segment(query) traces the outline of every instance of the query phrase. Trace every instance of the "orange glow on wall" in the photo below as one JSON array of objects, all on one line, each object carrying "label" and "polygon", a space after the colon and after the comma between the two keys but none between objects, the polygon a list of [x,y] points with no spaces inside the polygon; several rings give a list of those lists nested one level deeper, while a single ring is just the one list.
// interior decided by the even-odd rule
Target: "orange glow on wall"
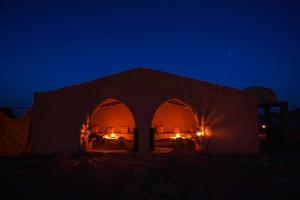
[{"label": "orange glow on wall", "polygon": [[157,129],[164,130],[165,133],[171,133],[176,132],[174,133],[183,132],[195,132],[197,127],[197,122],[195,118],[194,114],[189,106],[180,106],[184,103],[178,104],[180,103],[170,103],[170,100],[161,104],[155,113],[152,122],[152,127]]},{"label": "orange glow on wall", "polygon": [[212,137],[213,133],[213,131],[211,127],[209,125],[205,124],[202,124],[200,125],[199,136],[206,137]]},{"label": "orange glow on wall", "polygon": [[131,112],[127,106],[123,103],[117,100],[113,99],[108,99],[101,103],[95,110],[91,116],[91,125],[93,129],[93,130],[97,130],[97,132],[103,132],[103,133],[107,132],[110,127],[114,131],[110,131],[110,135],[112,132],[117,133],[122,133],[120,132],[127,133],[132,133],[134,128],[135,128],[135,124],[133,116]]},{"label": "orange glow on wall", "polygon": [[101,103],[100,103],[91,115],[87,117],[85,121],[82,125],[80,133],[80,146],[82,151],[89,152],[97,152],[103,150],[107,151],[109,149],[114,150],[122,148],[126,150],[132,146],[132,142],[134,138],[133,133],[133,129],[135,128],[135,124],[134,119],[132,114],[126,105],[120,101],[113,99],[108,99]]},{"label": "orange glow on wall", "polygon": [[88,141],[88,135],[90,131],[89,128],[90,130],[90,118],[88,115],[85,121],[82,125],[82,127],[80,131],[80,145],[83,150],[86,150],[87,146],[86,145]]}]

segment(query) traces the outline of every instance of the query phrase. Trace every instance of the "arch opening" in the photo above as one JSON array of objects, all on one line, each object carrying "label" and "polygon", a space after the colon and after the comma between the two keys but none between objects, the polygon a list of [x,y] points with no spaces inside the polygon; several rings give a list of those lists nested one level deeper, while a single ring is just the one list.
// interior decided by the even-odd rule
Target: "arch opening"
[{"label": "arch opening", "polygon": [[177,99],[169,99],[161,104],[157,109],[153,117],[151,126],[154,133],[154,151],[159,152],[186,151],[197,151],[200,149],[199,140],[199,136],[198,119],[196,113],[195,115],[190,106],[181,101]]},{"label": "arch opening", "polygon": [[86,122],[83,126],[81,133],[83,141],[81,143],[84,147],[84,151],[89,152],[124,152],[131,151],[134,146],[134,137],[135,121],[133,115],[127,105],[125,105],[122,101],[115,99],[106,99],[97,106],[93,112],[88,118]]}]

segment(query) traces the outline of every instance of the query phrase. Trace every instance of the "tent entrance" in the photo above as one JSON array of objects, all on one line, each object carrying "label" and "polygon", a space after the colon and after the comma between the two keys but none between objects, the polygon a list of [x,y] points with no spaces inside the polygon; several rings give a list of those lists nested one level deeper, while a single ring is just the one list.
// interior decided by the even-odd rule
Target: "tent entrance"
[{"label": "tent entrance", "polygon": [[84,144],[84,150],[87,152],[127,152],[133,150],[134,146],[134,134],[135,122],[132,114],[128,107],[122,102],[118,100],[114,99],[107,99],[98,105],[88,120],[85,130],[82,131]]},{"label": "tent entrance", "polygon": [[197,119],[192,110],[189,106],[179,100],[175,99],[171,99],[164,102],[159,106],[154,115],[152,122],[152,128],[150,131],[150,139],[153,134],[153,146],[150,140],[150,148],[156,152],[160,153],[177,152],[189,152],[197,150],[199,148],[199,144],[197,138]]}]

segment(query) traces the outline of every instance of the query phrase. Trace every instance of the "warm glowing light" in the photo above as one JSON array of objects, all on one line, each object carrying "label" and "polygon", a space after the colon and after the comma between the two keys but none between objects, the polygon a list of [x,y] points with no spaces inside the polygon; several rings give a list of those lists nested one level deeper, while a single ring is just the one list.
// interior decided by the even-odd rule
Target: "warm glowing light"
[{"label": "warm glowing light", "polygon": [[199,136],[204,136],[204,132],[202,131],[197,131],[196,135]]},{"label": "warm glowing light", "polygon": [[169,138],[173,139],[177,139],[180,138],[184,139],[187,138],[182,136],[178,133],[176,133],[175,136]]},{"label": "warm glowing light", "polygon": [[264,129],[267,128],[267,127],[264,123],[261,127]]},{"label": "warm glowing light", "polygon": [[115,135],[117,134],[112,133],[108,135],[104,135],[103,138],[108,139],[117,139],[119,138]]}]

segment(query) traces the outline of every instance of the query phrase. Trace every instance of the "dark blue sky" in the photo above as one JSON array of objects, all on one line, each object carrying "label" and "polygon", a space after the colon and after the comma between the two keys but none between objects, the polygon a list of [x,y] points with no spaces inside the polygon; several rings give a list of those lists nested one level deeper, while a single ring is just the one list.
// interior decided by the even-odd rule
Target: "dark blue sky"
[{"label": "dark blue sky", "polygon": [[81,1],[31,1],[1,0],[0,7],[0,106],[13,105],[31,105],[33,91],[45,91],[94,79],[117,72],[140,66],[149,67],[219,84],[239,88],[244,88],[254,85],[261,85],[272,88],[276,91],[280,100],[288,100],[291,108],[300,107],[300,3],[296,0],[269,1],[259,0],[240,1],[224,0],[192,1],[186,0],[178,1],[174,0],[166,1],[161,0],[139,1],[122,0],[92,1],[85,0]]}]

